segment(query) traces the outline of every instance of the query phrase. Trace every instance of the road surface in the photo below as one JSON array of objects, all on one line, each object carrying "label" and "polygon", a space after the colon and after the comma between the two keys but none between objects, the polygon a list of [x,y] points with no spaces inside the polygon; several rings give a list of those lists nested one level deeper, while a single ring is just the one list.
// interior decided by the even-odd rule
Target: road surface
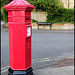
[{"label": "road surface", "polygon": [[[63,58],[67,58],[75,56],[74,55],[74,31],[61,31],[45,30],[33,30],[32,33],[32,67],[34,70],[37,69],[49,66],[53,67],[52,65],[58,61],[56,60],[59,60]],[[8,29],[2,29],[1,34],[1,68],[2,72],[1,70],[2,75],[7,75],[7,71],[9,63],[9,42],[8,33]]]}]

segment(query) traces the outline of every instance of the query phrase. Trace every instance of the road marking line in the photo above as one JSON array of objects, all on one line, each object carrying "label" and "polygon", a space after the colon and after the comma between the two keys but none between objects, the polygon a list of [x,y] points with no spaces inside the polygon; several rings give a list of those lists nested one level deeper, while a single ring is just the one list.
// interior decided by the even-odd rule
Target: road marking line
[{"label": "road marking line", "polygon": [[0,69],[2,70],[9,67],[10,66],[7,66],[2,68]]},{"label": "road marking line", "polygon": [[35,61],[33,63],[41,62],[50,61],[52,60],[49,59],[45,60],[47,59],[43,60]]},{"label": "road marking line", "polygon": [[59,57],[53,58],[55,57],[51,58],[43,58],[31,60],[34,61],[42,60],[51,59],[57,59]]},{"label": "road marking line", "polygon": [[42,58],[40,59],[36,59],[32,60],[32,62],[42,60],[46,60],[50,58]]},{"label": "road marking line", "polygon": [[1,71],[1,73],[8,71],[8,69],[4,69],[6,70]]},{"label": "road marking line", "polygon": [[33,63],[42,62],[54,60],[59,60],[57,59],[44,59],[46,60],[41,60],[37,61],[39,60],[33,61],[31,62]]},{"label": "road marking line", "polygon": [[56,57],[50,57],[52,58],[49,57],[37,59],[33,59],[32,61],[34,61],[46,59],[54,59],[65,58],[65,56],[60,56]]}]

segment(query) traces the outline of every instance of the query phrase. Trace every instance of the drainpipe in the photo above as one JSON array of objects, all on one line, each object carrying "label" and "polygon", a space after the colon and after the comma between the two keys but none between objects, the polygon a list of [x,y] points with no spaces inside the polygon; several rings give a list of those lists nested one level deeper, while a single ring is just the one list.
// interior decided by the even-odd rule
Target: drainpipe
[{"label": "drainpipe", "polygon": [[68,10],[69,8],[69,0],[68,1]]}]

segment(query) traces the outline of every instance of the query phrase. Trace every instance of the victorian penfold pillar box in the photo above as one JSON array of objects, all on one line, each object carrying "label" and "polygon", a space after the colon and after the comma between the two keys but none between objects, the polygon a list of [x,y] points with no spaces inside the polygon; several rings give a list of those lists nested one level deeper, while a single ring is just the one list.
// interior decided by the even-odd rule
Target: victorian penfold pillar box
[{"label": "victorian penfold pillar box", "polygon": [[9,64],[8,75],[33,75],[31,63],[31,39],[32,33],[31,18],[31,12],[35,7],[27,2],[28,1],[22,0],[13,0],[13,1],[6,5],[5,5],[4,9],[5,8],[7,12],[8,10],[8,17],[9,33]]}]

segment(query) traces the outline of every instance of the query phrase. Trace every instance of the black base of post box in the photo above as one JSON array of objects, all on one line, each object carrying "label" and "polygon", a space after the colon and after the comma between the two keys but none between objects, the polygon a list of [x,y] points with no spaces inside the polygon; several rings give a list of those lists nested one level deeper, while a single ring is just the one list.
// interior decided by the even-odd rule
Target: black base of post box
[{"label": "black base of post box", "polygon": [[30,67],[29,69],[25,70],[12,70],[10,67],[8,70],[8,75],[33,75],[33,71],[32,73],[33,69]]}]

